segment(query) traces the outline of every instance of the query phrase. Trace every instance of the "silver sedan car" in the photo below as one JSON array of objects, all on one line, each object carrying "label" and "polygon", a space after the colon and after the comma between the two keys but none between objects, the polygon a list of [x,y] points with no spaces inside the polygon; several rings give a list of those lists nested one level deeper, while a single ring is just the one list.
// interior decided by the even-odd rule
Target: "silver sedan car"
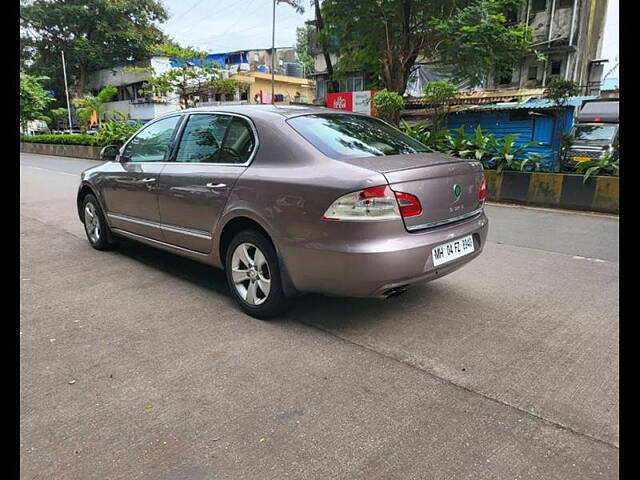
[{"label": "silver sedan car", "polygon": [[77,199],[78,212],[92,246],[100,251],[114,247],[119,237],[125,237],[224,269],[231,293],[245,313],[267,319],[283,312],[292,296],[306,292],[343,296],[388,298],[399,295],[411,284],[433,280],[452,272],[481,254],[489,225],[483,210],[486,192],[481,164],[434,152],[375,117],[320,108],[266,105],[201,108],[177,111],[150,121],[121,147],[105,147],[101,153],[105,163],[82,172]]}]

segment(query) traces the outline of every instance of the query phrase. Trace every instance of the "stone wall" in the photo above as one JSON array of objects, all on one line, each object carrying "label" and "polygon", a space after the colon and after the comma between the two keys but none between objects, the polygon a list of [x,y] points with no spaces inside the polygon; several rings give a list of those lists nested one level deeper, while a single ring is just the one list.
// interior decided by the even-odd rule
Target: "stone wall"
[{"label": "stone wall", "polygon": [[59,156],[81,158],[96,160],[100,160],[100,154],[101,148],[99,147],[80,145],[70,145],[52,144],[36,143],[20,142],[20,152]]}]

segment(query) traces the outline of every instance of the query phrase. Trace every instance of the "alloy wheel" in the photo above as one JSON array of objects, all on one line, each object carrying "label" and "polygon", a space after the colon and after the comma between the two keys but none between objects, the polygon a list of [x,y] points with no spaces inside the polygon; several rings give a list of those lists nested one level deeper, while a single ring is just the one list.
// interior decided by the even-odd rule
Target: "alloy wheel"
[{"label": "alloy wheel", "polygon": [[85,206],[84,217],[84,221],[87,234],[91,242],[95,245],[100,239],[101,231],[101,227],[99,218],[97,214],[95,206],[89,201]]},{"label": "alloy wheel", "polygon": [[256,245],[246,242],[238,245],[234,250],[231,261],[232,277],[234,286],[239,296],[248,304],[252,306],[257,306],[265,302],[268,298],[271,287],[271,273],[265,257],[262,251]]}]

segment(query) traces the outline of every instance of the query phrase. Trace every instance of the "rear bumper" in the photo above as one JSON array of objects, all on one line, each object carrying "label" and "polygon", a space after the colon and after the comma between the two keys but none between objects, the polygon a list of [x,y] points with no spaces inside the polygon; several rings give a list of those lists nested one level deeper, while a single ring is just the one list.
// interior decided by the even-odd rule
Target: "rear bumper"
[{"label": "rear bumper", "polygon": [[[488,219],[482,211],[481,214],[451,225],[431,229],[417,233],[408,233],[404,231],[395,236],[366,241],[355,245],[344,242],[282,247],[282,252],[289,276],[296,289],[301,292],[312,292],[338,296],[361,297],[386,297],[385,292],[396,287],[430,281],[453,272],[478,256],[482,251],[487,237],[488,227]],[[470,254],[434,268],[432,254],[433,247],[472,234],[474,242],[474,252]]]}]

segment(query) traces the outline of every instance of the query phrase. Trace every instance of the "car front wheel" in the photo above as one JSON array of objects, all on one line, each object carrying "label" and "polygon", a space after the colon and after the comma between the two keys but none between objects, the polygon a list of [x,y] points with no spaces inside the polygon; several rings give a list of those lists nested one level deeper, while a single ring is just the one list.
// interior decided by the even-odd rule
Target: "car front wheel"
[{"label": "car front wheel", "polygon": [[113,248],[116,243],[110,230],[106,222],[99,204],[96,199],[92,194],[87,194],[83,200],[82,209],[83,221],[87,237],[92,247],[99,250],[109,250]]},{"label": "car front wheel", "polygon": [[233,296],[244,312],[256,318],[263,319],[271,318],[284,312],[290,304],[283,292],[277,254],[269,239],[259,232],[253,231],[244,231],[237,234],[232,240],[227,251],[225,267],[228,284]]}]

